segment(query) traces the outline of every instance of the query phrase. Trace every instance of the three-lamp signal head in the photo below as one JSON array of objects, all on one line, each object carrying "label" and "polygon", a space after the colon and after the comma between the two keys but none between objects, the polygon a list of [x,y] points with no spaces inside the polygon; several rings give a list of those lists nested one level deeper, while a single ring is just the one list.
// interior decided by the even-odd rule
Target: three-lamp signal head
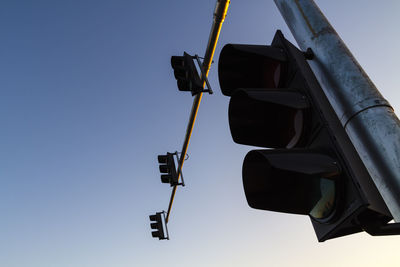
[{"label": "three-lamp signal head", "polygon": [[194,62],[193,56],[189,55],[188,53],[184,52],[183,56],[171,56],[171,65],[174,71],[174,76],[177,81],[178,89],[181,91],[190,91],[194,95],[199,94],[197,93],[203,92],[203,83],[200,78]]},{"label": "three-lamp signal head", "polygon": [[325,240],[362,231],[366,225],[377,222],[386,223],[391,219],[386,206],[370,179],[367,171],[306,60],[311,58],[311,49],[305,54],[285,39],[282,33],[278,31],[271,45],[250,45],[228,44],[221,51],[218,68],[219,81],[222,93],[230,98],[228,115],[231,134],[236,143],[268,148],[263,150],[254,150],[249,152],[244,159],[242,173],[244,189],[248,204],[253,208],[287,213],[309,215],[319,241]]},{"label": "three-lamp signal head", "polygon": [[[150,221],[151,221],[150,225],[151,229],[156,230],[151,232],[153,238],[157,238],[160,240],[169,239],[168,234],[167,225],[165,219],[165,212],[156,212],[158,213],[149,216]],[[165,227],[165,231],[164,229]]]},{"label": "three-lamp signal head", "polygon": [[[282,35],[277,34],[278,41],[271,45],[248,45],[228,44],[222,49],[219,61],[219,79],[222,93],[230,97],[229,110],[229,122],[232,138],[236,143],[261,147],[272,148],[267,150],[254,150],[249,152],[244,159],[242,172],[244,189],[247,201],[252,208],[296,214],[310,215],[314,219],[319,222],[325,221],[334,215],[337,199],[337,183],[341,174],[341,169],[335,158],[335,153],[329,153],[330,149],[324,150],[328,138],[319,131],[317,126],[321,121],[312,109],[312,100],[307,94],[307,85],[291,55],[284,48]],[[320,144],[316,144],[316,139],[320,139]]]},{"label": "three-lamp signal head", "polygon": [[178,175],[175,163],[174,157],[175,153],[169,153],[169,152],[165,155],[158,155],[159,171],[160,169],[161,175],[161,182],[164,183],[168,183],[172,186],[178,185]]}]

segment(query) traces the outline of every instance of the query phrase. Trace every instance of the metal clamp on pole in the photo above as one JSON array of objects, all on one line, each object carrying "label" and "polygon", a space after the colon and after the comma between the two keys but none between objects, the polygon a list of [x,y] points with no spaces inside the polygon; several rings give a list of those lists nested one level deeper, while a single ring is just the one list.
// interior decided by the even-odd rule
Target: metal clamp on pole
[{"label": "metal clamp on pole", "polygon": [[213,92],[210,85],[206,74],[203,68],[203,64],[200,60],[200,57],[196,54],[194,57],[196,60],[198,64],[199,68],[201,72],[201,80],[202,84],[206,83],[207,87],[207,88],[205,91],[204,89],[200,92],[208,92],[209,94],[213,94]]},{"label": "metal clamp on pole", "polygon": [[[177,151],[174,154],[176,157],[178,164],[177,172],[177,176],[181,178],[182,182],[179,183],[178,180],[176,184],[173,185],[178,185],[185,186],[182,170],[182,168],[180,163],[180,161],[181,163],[180,158],[178,154],[183,154],[181,153]],[[188,157],[185,159],[186,160]]]}]

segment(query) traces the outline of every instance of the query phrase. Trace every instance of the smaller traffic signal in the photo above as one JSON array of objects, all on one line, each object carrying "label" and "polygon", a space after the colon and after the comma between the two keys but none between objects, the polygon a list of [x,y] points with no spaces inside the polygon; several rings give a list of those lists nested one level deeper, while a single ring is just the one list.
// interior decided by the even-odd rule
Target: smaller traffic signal
[{"label": "smaller traffic signal", "polygon": [[168,183],[172,186],[178,185],[178,176],[174,159],[174,154],[172,153],[167,152],[167,154],[165,155],[158,155],[159,169],[162,175],[161,174],[161,179],[162,183]]},{"label": "smaller traffic signal", "polygon": [[156,212],[158,213],[149,216],[151,223],[150,222],[151,229],[153,229],[157,231],[152,231],[152,237],[155,238],[159,238],[159,240],[168,239],[168,232],[165,223],[165,230],[167,231],[164,231],[163,222],[163,212]]},{"label": "smaller traffic signal", "polygon": [[203,84],[199,76],[192,56],[184,52],[183,56],[171,56],[171,65],[174,70],[174,75],[177,81],[179,91],[191,91],[192,95],[195,95],[203,91]]}]

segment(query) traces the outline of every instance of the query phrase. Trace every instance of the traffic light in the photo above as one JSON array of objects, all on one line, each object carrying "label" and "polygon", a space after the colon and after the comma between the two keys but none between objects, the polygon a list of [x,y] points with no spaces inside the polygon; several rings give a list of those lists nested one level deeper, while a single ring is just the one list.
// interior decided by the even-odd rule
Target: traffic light
[{"label": "traffic light", "polygon": [[174,75],[177,80],[178,89],[181,91],[191,91],[192,95],[198,94],[198,93],[203,91],[203,84],[199,76],[192,56],[184,52],[183,56],[171,56],[171,65],[174,70]]},{"label": "traffic light", "polygon": [[162,183],[170,183],[171,187],[179,184],[178,181],[178,177],[175,163],[174,158],[174,153],[169,153],[169,152],[165,155],[158,155],[159,170],[162,173],[161,178]]},{"label": "traffic light", "polygon": [[152,215],[149,216],[151,223],[150,222],[151,229],[153,229],[157,231],[152,231],[152,237],[157,238],[159,238],[159,240],[168,239],[168,230],[164,231],[163,222],[163,212],[157,212],[156,214]]},{"label": "traffic light", "polygon": [[222,49],[219,59],[218,73],[221,90],[223,94],[230,97],[229,110],[229,124],[232,137],[235,143],[268,148],[249,151],[244,160],[242,171],[244,189],[247,201],[251,208],[309,216],[314,227],[318,240],[322,241],[362,231],[366,231],[372,234],[382,233],[392,217],[329,101],[306,60],[312,60],[313,56],[312,51],[302,52],[284,38],[278,30],[271,45],[251,45],[229,44]]}]

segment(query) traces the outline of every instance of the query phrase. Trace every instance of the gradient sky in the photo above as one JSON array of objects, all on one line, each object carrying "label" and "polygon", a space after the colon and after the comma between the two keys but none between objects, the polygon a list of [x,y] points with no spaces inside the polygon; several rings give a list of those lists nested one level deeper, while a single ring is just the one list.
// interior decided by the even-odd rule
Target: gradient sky
[{"label": "gradient sky", "polygon": [[[169,224],[170,241],[159,241],[151,237],[148,215],[167,208],[171,188],[160,182],[156,155],[181,149],[192,102],[190,93],[178,92],[170,63],[170,56],[184,53],[204,55],[216,0],[190,1],[186,0],[154,1],[103,0],[37,1],[2,0],[0,6],[0,260],[0,266],[11,267],[194,266],[279,266],[400,266],[400,236],[373,237],[363,233],[318,243],[310,221],[306,217],[255,210],[248,207],[244,196],[241,179],[242,160],[251,147],[237,145],[231,140],[227,116],[228,98],[220,93],[217,75],[217,63],[220,50],[227,43],[269,44],[276,30],[280,28],[289,40],[294,40],[272,0],[232,1],[222,31],[209,78],[215,92],[212,96],[204,95],[189,149],[190,159],[185,163],[183,172],[187,187],[178,189]],[[400,1],[316,0],[319,6],[379,89],[396,110],[400,110],[399,73],[400,51]]]}]

